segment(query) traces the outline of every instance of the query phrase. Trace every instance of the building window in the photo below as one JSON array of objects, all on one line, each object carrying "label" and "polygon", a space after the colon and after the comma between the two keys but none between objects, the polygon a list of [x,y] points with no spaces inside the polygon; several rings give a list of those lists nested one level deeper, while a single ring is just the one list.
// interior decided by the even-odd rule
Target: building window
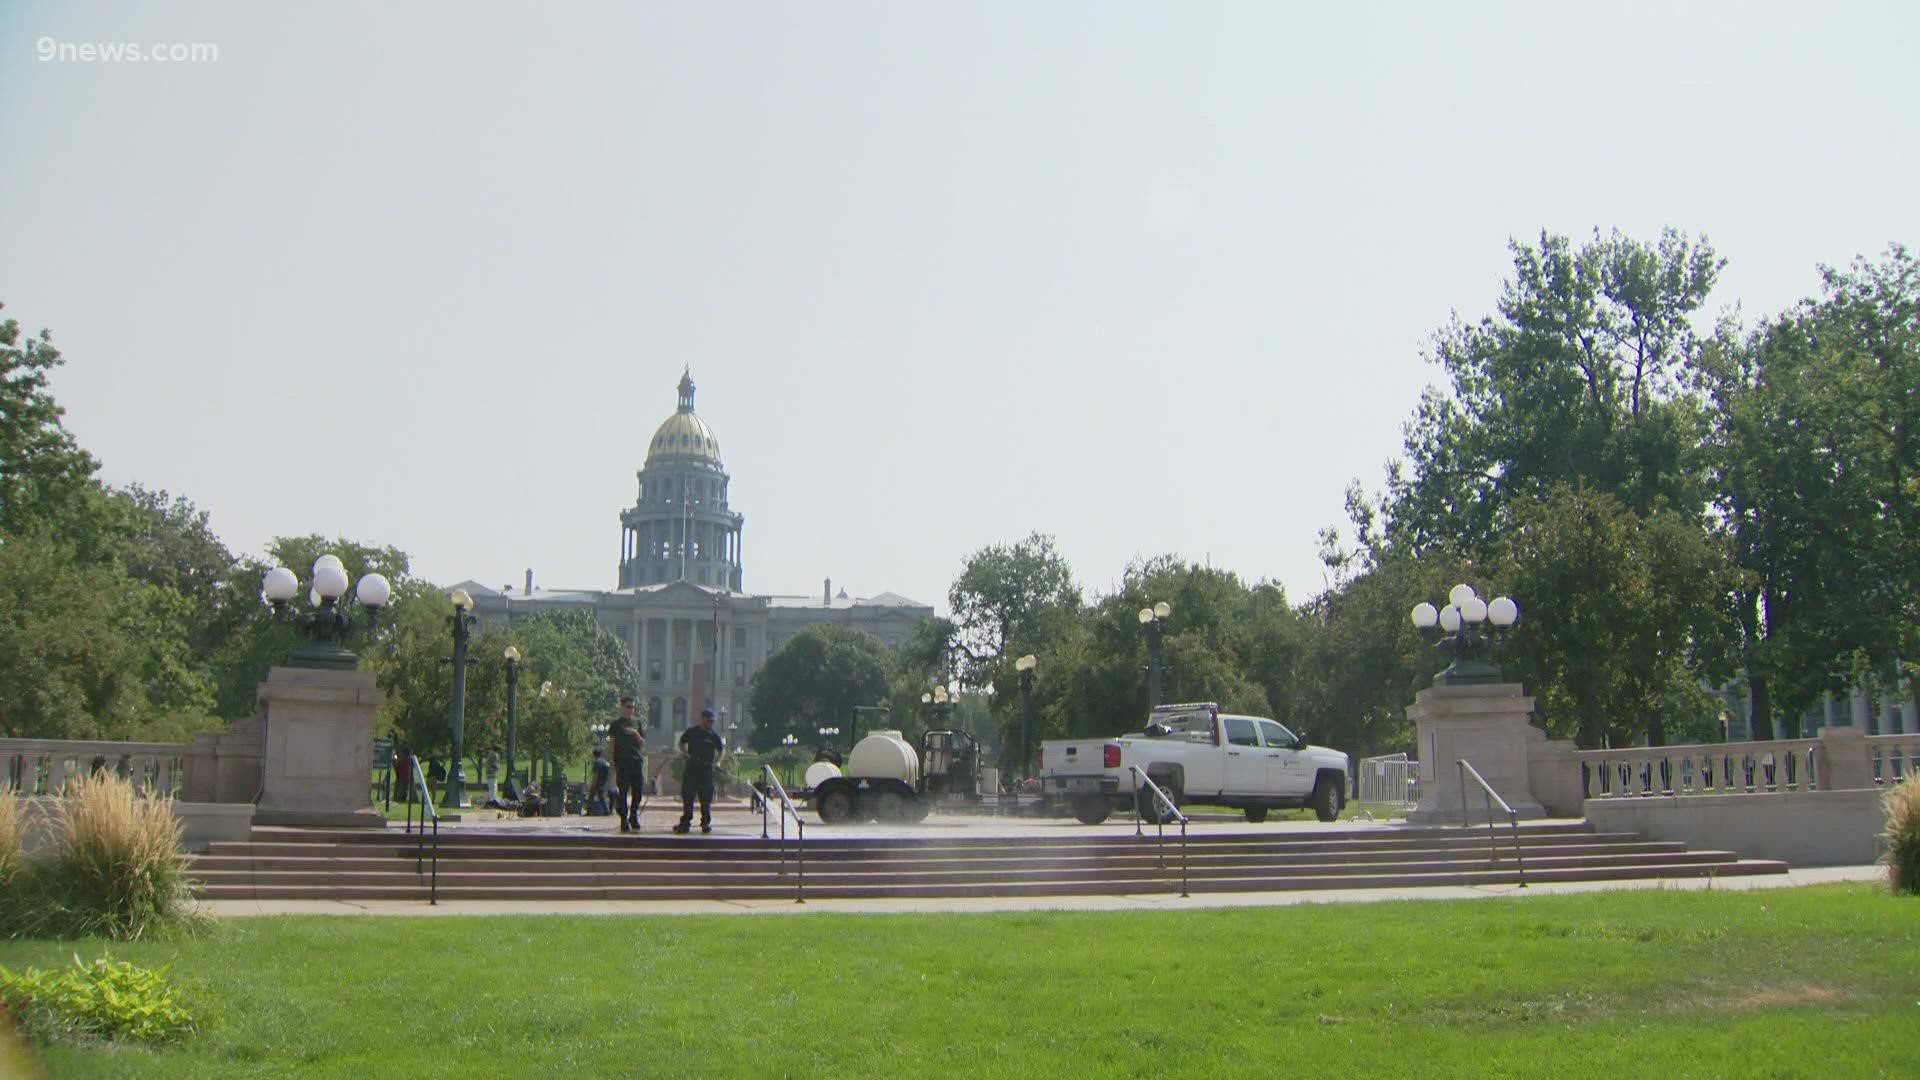
[{"label": "building window", "polygon": [[734,630],[733,641],[735,649],[744,649],[747,645],[747,630],[743,627],[736,627]]},{"label": "building window", "polygon": [[663,671],[663,663],[660,659],[656,658],[649,661],[649,675],[650,681],[658,682],[662,679]]},{"label": "building window", "polygon": [[661,698],[652,696],[649,700],[648,713],[648,728],[657,730],[661,726],[663,711]]},{"label": "building window", "polygon": [[686,661],[682,660],[676,660],[674,666],[673,681],[677,684],[684,684],[687,680],[687,668]]},{"label": "building window", "polygon": [[679,697],[674,700],[673,711],[673,726],[675,730],[686,728],[688,707],[687,698]]},{"label": "building window", "polygon": [[737,659],[734,663],[734,685],[737,687],[745,685],[746,679],[746,668],[745,661]]}]

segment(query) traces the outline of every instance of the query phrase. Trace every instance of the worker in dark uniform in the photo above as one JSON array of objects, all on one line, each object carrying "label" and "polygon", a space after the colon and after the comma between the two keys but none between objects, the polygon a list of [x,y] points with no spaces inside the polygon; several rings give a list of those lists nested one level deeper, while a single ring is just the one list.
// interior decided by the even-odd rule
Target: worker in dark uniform
[{"label": "worker in dark uniform", "polygon": [[711,709],[703,709],[698,726],[687,729],[678,742],[686,757],[682,783],[683,815],[673,831],[682,835],[690,831],[694,802],[698,798],[701,811],[701,832],[711,833],[711,804],[714,796],[716,768],[724,750],[723,740],[713,729],[715,714]]},{"label": "worker in dark uniform", "polygon": [[611,725],[608,733],[617,791],[622,833],[638,831],[645,768],[644,761],[645,740],[634,720],[635,700],[632,696],[622,696],[619,702],[620,714]]}]

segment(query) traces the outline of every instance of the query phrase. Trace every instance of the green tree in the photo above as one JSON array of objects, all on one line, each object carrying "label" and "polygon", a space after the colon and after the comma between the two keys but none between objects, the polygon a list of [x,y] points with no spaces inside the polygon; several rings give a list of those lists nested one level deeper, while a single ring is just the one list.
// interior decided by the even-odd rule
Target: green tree
[{"label": "green tree", "polygon": [[948,592],[953,624],[947,644],[957,655],[962,681],[979,687],[1005,675],[1001,663],[1041,647],[1079,614],[1081,598],[1068,564],[1058,552],[1051,536],[1035,533],[1014,544],[989,546],[973,553]]},{"label": "green tree", "polygon": [[61,423],[64,410],[56,404],[48,385],[48,373],[64,361],[44,329],[37,337],[23,336],[15,319],[0,320],[0,538],[18,535],[29,528],[54,528],[71,513],[75,502],[90,492],[96,464]]},{"label": "green tree", "polygon": [[1510,638],[1508,674],[1526,683],[1538,700],[1537,719],[1550,735],[1575,739],[1583,748],[1634,743],[1666,744],[1671,726],[1689,740],[1711,736],[1719,705],[1701,689],[1703,682],[1726,679],[1722,605],[1728,581],[1725,551],[1691,521],[1669,512],[1638,516],[1609,494],[1559,485],[1540,502],[1520,507],[1492,570],[1490,586],[1511,593],[1523,606],[1523,627]]},{"label": "green tree", "polygon": [[1651,246],[1613,232],[1576,249],[1567,238],[1543,233],[1538,245],[1512,243],[1514,274],[1504,286],[1495,314],[1471,325],[1456,319],[1435,337],[1434,359],[1447,371],[1450,392],[1428,391],[1419,405],[1407,437],[1408,472],[1396,468],[1389,476],[1387,539],[1418,552],[1447,547],[1473,555],[1488,553],[1512,506],[1541,498],[1557,483],[1575,483],[1612,494],[1639,515],[1662,507],[1697,514],[1704,504],[1698,449],[1704,421],[1697,394],[1690,389],[1702,347],[1690,321],[1705,301],[1722,264],[1708,245],[1667,229]]},{"label": "green tree", "polygon": [[890,691],[888,654],[878,639],[861,630],[830,624],[816,624],[791,637],[754,675],[749,700],[754,723],[750,745],[762,753],[779,746],[783,737],[791,733],[804,743],[816,743],[820,726],[848,729],[855,706],[885,703]]},{"label": "green tree", "polygon": [[1724,332],[1708,367],[1713,404],[1716,507],[1742,575],[1730,602],[1749,688],[1756,737],[1771,738],[1776,714],[1797,734],[1798,718],[1826,692],[1843,692],[1871,672],[1890,686],[1896,659],[1914,659],[1920,598],[1920,443],[1920,263],[1897,245],[1877,265],[1858,260],[1846,270],[1823,269],[1824,293],[1740,339]]}]

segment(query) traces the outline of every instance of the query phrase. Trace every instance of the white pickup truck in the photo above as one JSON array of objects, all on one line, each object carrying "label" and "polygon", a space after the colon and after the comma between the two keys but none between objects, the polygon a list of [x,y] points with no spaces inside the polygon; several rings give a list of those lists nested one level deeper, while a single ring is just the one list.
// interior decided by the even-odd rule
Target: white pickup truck
[{"label": "white pickup truck", "polygon": [[1138,767],[1176,802],[1200,802],[1242,809],[1250,822],[1263,822],[1269,809],[1313,806],[1320,821],[1335,821],[1343,807],[1349,769],[1347,756],[1337,750],[1311,745],[1276,721],[1260,717],[1222,714],[1213,702],[1155,706],[1144,733],[1105,739],[1042,741],[1040,777],[1045,793],[1065,800],[1079,820],[1090,825],[1104,821],[1113,810],[1133,806],[1149,821],[1164,813],[1130,769]]}]

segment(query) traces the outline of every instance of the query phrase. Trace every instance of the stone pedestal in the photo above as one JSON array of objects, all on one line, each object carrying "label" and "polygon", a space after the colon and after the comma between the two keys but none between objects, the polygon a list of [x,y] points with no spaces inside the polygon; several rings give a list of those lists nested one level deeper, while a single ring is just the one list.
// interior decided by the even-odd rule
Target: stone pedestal
[{"label": "stone pedestal", "polygon": [[[1548,813],[1533,793],[1529,769],[1532,746],[1544,736],[1527,722],[1535,702],[1516,683],[1433,686],[1419,693],[1407,713],[1416,725],[1420,766],[1420,802],[1407,821],[1422,824],[1463,824],[1461,777],[1457,762],[1464,758],[1522,818],[1542,818]],[[1465,824],[1487,821],[1486,800],[1479,786],[1467,780]],[[1494,806],[1495,819],[1504,819],[1504,814]]]},{"label": "stone pedestal", "polygon": [[262,752],[261,717],[257,715],[238,721],[225,733],[195,735],[185,755],[182,799],[189,802],[209,803],[252,804],[260,793]]},{"label": "stone pedestal", "polygon": [[273,669],[259,690],[264,746],[262,789],[254,822],[261,825],[384,826],[384,818],[373,809],[371,795],[373,714],[384,697],[371,674],[365,672],[283,667]]}]

